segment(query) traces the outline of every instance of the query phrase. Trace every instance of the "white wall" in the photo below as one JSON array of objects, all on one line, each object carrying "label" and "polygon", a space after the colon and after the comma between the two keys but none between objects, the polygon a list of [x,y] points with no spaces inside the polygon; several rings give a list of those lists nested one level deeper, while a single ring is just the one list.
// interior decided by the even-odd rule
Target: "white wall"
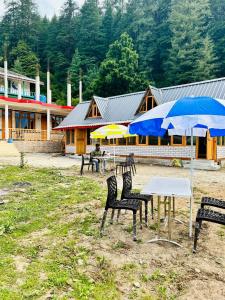
[{"label": "white wall", "polygon": [[[191,158],[191,146],[138,146],[116,146],[116,155],[127,155],[130,153],[134,153],[135,156],[160,157],[161,158],[167,157],[165,158]],[[105,151],[110,153],[113,154],[114,148],[113,146],[101,146],[101,151]],[[95,147],[95,146],[90,145],[92,146],[87,146],[87,153],[91,152]],[[194,156],[195,154],[195,148],[194,150]]]}]

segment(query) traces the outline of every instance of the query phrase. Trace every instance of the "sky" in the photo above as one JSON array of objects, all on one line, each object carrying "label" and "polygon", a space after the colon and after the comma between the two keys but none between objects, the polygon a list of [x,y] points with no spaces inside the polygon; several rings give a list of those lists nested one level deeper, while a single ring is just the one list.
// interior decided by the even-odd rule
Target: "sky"
[{"label": "sky", "polygon": [[[60,10],[60,9],[65,1],[66,0],[34,0],[38,6],[40,14],[43,16],[51,17],[55,14],[59,14]],[[4,0],[0,0],[0,15],[1,17],[4,13]],[[78,5],[82,5],[84,1],[85,0],[78,0],[76,1]]]}]

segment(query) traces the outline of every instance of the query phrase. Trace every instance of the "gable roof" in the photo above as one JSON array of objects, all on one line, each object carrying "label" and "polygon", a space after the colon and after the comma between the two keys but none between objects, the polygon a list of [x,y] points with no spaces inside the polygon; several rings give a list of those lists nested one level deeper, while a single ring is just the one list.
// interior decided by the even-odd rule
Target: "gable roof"
[{"label": "gable roof", "polygon": [[[14,80],[21,80],[27,82],[34,83],[36,82],[35,79],[28,77],[24,75],[22,75],[18,73],[11,71],[8,70],[8,78]],[[0,77],[4,77],[4,68],[1,68],[0,66]],[[44,85],[44,83],[42,82],[39,83],[42,85]]]},{"label": "gable roof", "polygon": [[[92,101],[86,101],[77,105],[74,109],[56,129],[61,129],[73,127],[98,126],[114,123],[129,123],[141,115],[136,113],[147,91],[142,91],[140,92],[104,98],[94,96]],[[185,96],[207,96],[219,99],[225,99],[225,78],[216,79],[210,80],[187,84],[162,88],[158,88],[151,86],[148,86],[158,105],[164,103],[176,100]],[[101,114],[102,118],[86,118],[88,111],[93,100],[95,101]]]}]

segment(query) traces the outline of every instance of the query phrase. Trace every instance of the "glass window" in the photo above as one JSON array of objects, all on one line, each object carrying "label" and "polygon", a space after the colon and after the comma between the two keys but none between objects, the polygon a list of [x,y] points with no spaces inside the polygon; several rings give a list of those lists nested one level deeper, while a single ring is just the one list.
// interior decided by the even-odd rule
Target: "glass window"
[{"label": "glass window", "polygon": [[161,138],[160,142],[161,140],[161,145],[170,145],[171,143],[171,138],[168,134],[167,132],[166,134],[163,138],[162,136]]},{"label": "glass window", "polygon": [[118,140],[118,144],[121,145],[126,145],[126,138],[119,138]]},{"label": "glass window", "polygon": [[127,145],[136,145],[136,136],[132,136],[134,137],[128,137],[127,140]]},{"label": "glass window", "polygon": [[88,128],[87,131],[87,145],[91,145],[91,140],[90,136],[91,132],[91,129]]},{"label": "glass window", "polygon": [[182,136],[178,136],[176,135],[174,136],[173,137],[173,144],[176,145],[182,145]]},{"label": "glass window", "polygon": [[142,145],[146,145],[147,139],[147,137],[145,136],[139,136],[139,144]]},{"label": "glass window", "polygon": [[104,145],[105,146],[109,144],[109,140],[106,138],[101,140],[101,145]]},{"label": "glass window", "polygon": [[152,145],[158,145],[158,137],[154,136],[149,136],[149,143],[147,144]]},{"label": "glass window", "polygon": [[223,137],[217,137],[217,145],[220,146],[221,146],[223,141],[222,138]]},{"label": "glass window", "polygon": [[[186,137],[186,143],[187,145],[191,145],[191,137]],[[196,137],[193,137],[193,145],[196,145]]]},{"label": "glass window", "polygon": [[225,146],[225,136],[223,136],[222,139],[222,146]]},{"label": "glass window", "polygon": [[66,132],[66,144],[69,145],[70,143],[70,132],[68,129]]},{"label": "glass window", "polygon": [[71,130],[71,144],[74,144],[75,140],[75,131],[73,130]]},{"label": "glass window", "polygon": [[116,144],[116,140],[118,139],[109,139],[109,144],[111,145],[115,145]]}]

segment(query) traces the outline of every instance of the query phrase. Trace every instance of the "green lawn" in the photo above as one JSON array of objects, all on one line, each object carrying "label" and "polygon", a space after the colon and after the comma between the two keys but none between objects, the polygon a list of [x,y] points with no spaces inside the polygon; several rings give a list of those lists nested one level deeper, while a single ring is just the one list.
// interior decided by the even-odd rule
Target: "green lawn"
[{"label": "green lawn", "polygon": [[[99,239],[98,229],[99,221],[92,207],[101,209],[102,204],[105,199],[105,192],[99,184],[84,177],[68,176],[62,176],[59,170],[8,167],[0,170],[0,189],[9,188],[9,193],[3,197],[5,203],[0,206],[0,299],[81,299],[120,299],[120,294],[116,285],[114,273],[109,263],[102,257],[97,256],[91,248],[84,245],[87,238]],[[30,182],[31,186],[21,187],[14,184],[18,182]]]}]

